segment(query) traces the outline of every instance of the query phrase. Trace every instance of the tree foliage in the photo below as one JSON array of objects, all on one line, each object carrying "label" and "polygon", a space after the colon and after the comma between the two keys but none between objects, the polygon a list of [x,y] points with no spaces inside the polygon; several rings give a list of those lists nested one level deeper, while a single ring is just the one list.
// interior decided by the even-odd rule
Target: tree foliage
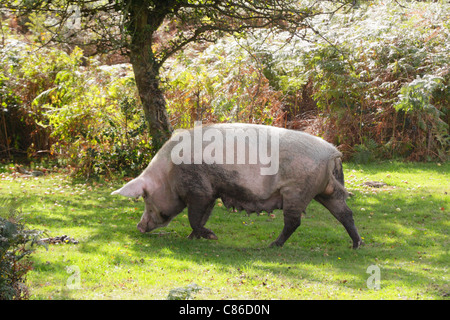
[{"label": "tree foliage", "polygon": [[[362,3],[357,7],[332,11],[337,8],[324,1],[294,30],[280,24],[268,29],[245,28],[224,37],[225,30],[208,30],[170,54],[168,48],[195,34],[191,20],[181,24],[183,10],[172,12],[152,35],[151,52],[157,67],[157,74],[147,65],[141,75],[157,91],[143,90],[154,94],[167,113],[171,128],[190,127],[196,119],[208,122],[227,122],[236,121],[269,124],[308,131],[336,144],[346,157],[360,162],[397,157],[413,160],[447,159],[449,147],[448,125],[449,121],[450,5],[442,3],[424,3],[412,2],[400,7],[396,1]],[[74,165],[87,176],[120,172],[125,175],[138,173],[148,162],[151,153],[155,151],[154,138],[145,110],[135,65],[105,66],[106,61],[117,60],[115,52],[98,54],[94,52],[106,52],[125,40],[131,41],[130,31],[120,24],[114,24],[123,39],[111,32],[117,40],[116,44],[86,42],[82,47],[64,44],[42,46],[54,37],[65,34],[48,31],[47,13],[35,10],[23,21],[13,14],[2,20],[3,43],[0,52],[0,128],[1,155],[6,156],[19,150],[30,155],[49,153],[63,163]],[[95,39],[96,33],[85,28],[73,35],[73,39]],[[132,45],[119,47],[129,51]],[[329,15],[312,13],[334,12]]]},{"label": "tree foliage", "polygon": [[226,34],[237,33],[258,28],[268,28],[286,30],[294,34],[307,28],[309,19],[317,15],[333,13],[353,2],[347,0],[335,1],[308,1],[300,2],[293,0],[283,1],[225,0],[119,0],[111,1],[49,0],[18,0],[13,2],[0,0],[0,8],[21,14],[39,13],[44,16],[42,35],[47,43],[57,42],[87,47],[94,46],[94,52],[106,52],[112,50],[119,50],[129,56],[133,69],[140,98],[152,139],[154,153],[170,135],[172,130],[166,111],[166,102],[160,87],[159,79],[160,69],[166,60],[189,44],[195,42],[212,42]]},{"label": "tree foliage", "polygon": [[[242,90],[251,86],[256,93],[259,83],[268,82],[271,91],[258,91],[259,98],[263,97],[276,112],[272,123],[276,125],[306,129],[338,145],[347,157],[355,155],[355,161],[379,158],[403,157],[415,160],[447,159],[449,144],[448,127],[448,108],[450,104],[449,81],[450,31],[449,27],[450,7],[441,3],[411,4],[406,7],[399,6],[395,1],[385,5],[368,4],[348,12],[336,12],[332,17],[318,16],[311,20],[315,30],[309,29],[302,38],[292,38],[290,33],[275,34],[265,30],[249,33],[244,37],[227,38],[202,52],[194,50],[186,52],[179,56],[169,78],[178,79],[171,88],[182,89],[169,94],[177,104],[169,103],[169,107],[197,110],[197,96],[203,97],[203,104],[210,105],[216,112],[226,107],[229,100],[235,106],[246,97]],[[254,80],[238,86],[242,92],[230,90],[228,81],[238,74],[237,79],[244,81],[243,74],[250,74],[254,69]],[[189,97],[180,84],[185,74],[191,74],[193,79],[210,79],[206,82],[185,81],[192,89]],[[251,110],[252,102],[240,104],[240,110]],[[254,121],[254,119],[243,117],[243,121]],[[259,105],[261,109],[264,105],[260,99]],[[189,111],[181,113],[186,117]],[[258,116],[264,124],[264,117]]]}]

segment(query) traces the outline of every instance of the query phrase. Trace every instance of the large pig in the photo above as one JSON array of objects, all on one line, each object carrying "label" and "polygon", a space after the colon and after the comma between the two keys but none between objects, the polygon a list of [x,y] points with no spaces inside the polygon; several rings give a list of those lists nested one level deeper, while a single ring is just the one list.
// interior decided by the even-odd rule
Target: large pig
[{"label": "large pig", "polygon": [[188,238],[218,239],[216,235],[205,226],[215,204],[216,198],[221,198],[224,205],[249,212],[272,211],[276,209],[283,209],[284,219],[284,227],[280,235],[271,245],[282,246],[295,230],[300,226],[301,216],[312,199],[321,203],[342,223],[353,241],[353,248],[358,248],[362,242],[354,223],[351,209],[346,204],[347,192],[344,187],[344,180],[341,161],[341,154],[334,146],[319,138],[302,132],[267,126],[244,124],[216,124],[205,126],[198,125],[189,130],[177,130],[159,151],[142,174],[111,194],[119,194],[129,197],[143,197],[145,202],[145,210],[136,228],[143,233],[165,226],[187,206],[188,218],[193,231]]}]

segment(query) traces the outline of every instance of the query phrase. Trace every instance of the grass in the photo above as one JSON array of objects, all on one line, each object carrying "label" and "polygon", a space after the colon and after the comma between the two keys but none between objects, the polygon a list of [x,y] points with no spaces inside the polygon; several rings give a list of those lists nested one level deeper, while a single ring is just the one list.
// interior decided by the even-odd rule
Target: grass
[{"label": "grass", "polygon": [[[111,191],[122,185],[122,181],[78,183],[72,180],[63,172],[36,178],[25,178],[6,172],[1,174],[0,197],[9,197],[20,202],[29,227],[47,230],[49,236],[68,235],[78,240],[79,244],[48,245],[48,251],[41,247],[33,254],[34,268],[28,275],[27,282],[33,299],[166,299],[173,289],[198,285],[190,298],[201,299],[448,299],[450,292],[448,281],[449,253],[449,164],[386,163],[363,165],[345,164],[346,187],[355,195],[348,200],[349,206],[353,209],[357,226],[366,245],[358,250],[351,250],[351,240],[343,228],[326,209],[314,202],[310,204],[301,226],[282,248],[268,248],[269,243],[277,237],[283,226],[282,211],[277,211],[274,216],[263,215],[259,216],[230,212],[217,204],[207,225],[219,237],[218,241],[186,239],[190,231],[186,210],[167,227],[148,234],[142,234],[135,230],[144,206],[142,202],[110,195]],[[367,281],[371,274],[366,271],[373,265],[380,267],[380,290],[368,288]],[[384,181],[388,185],[379,189],[360,186],[368,180]]]}]

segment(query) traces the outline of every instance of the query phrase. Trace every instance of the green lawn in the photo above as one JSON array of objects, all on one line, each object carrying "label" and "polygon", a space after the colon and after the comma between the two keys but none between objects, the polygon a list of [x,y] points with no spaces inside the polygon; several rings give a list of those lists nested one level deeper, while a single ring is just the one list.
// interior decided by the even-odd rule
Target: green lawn
[{"label": "green lawn", "polygon": [[[354,194],[347,202],[353,210],[356,224],[366,245],[357,250],[350,249],[351,241],[344,229],[325,208],[314,202],[310,204],[299,228],[282,248],[268,248],[269,243],[277,237],[283,226],[282,211],[275,212],[275,216],[261,215],[248,216],[243,212],[233,213],[217,204],[207,226],[219,237],[218,241],[187,239],[190,229],[186,211],[182,212],[168,227],[143,235],[135,229],[143,209],[142,200],[137,201],[117,196],[109,196],[110,192],[122,185],[123,181],[88,183],[73,182],[64,172],[36,178],[23,178],[7,172],[1,174],[0,195],[19,201],[29,227],[48,230],[48,236],[68,235],[78,240],[80,244],[55,244],[40,248],[33,254],[34,268],[27,277],[32,299],[166,299],[172,289],[186,287],[195,283],[201,289],[190,296],[195,299],[449,299],[450,291],[448,272],[449,262],[449,195],[450,189],[449,164],[386,163],[362,165],[345,164],[346,187]],[[366,284],[372,275],[366,271],[374,266],[379,268],[380,290]],[[364,181],[384,181],[388,185],[382,188],[372,188],[360,186]]]}]

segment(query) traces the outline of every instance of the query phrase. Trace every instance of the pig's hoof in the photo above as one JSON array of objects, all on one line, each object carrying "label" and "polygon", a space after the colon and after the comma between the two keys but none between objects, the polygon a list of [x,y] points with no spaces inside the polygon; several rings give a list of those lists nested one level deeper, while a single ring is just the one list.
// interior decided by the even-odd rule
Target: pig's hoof
[{"label": "pig's hoof", "polygon": [[202,237],[209,240],[218,240],[218,238],[211,230],[207,229],[206,229],[202,231],[201,236]]},{"label": "pig's hoof", "polygon": [[206,238],[206,239],[213,240],[218,240],[218,238],[211,230],[211,232]]},{"label": "pig's hoof", "polygon": [[364,243],[360,240],[361,241],[357,241],[353,243],[353,247],[351,248],[356,249],[357,249],[364,245]]},{"label": "pig's hoof", "polygon": [[218,240],[218,237],[211,231],[207,229],[203,230],[192,231],[192,233],[187,237],[190,239],[197,239],[204,238],[210,240]]},{"label": "pig's hoof", "polygon": [[276,241],[272,242],[269,246],[270,247],[282,247],[283,245],[283,244]]},{"label": "pig's hoof", "polygon": [[192,239],[196,238],[194,239],[199,239],[200,237],[201,236],[197,234],[199,233],[197,233],[193,231],[192,231],[190,235],[189,234],[188,239]]}]

